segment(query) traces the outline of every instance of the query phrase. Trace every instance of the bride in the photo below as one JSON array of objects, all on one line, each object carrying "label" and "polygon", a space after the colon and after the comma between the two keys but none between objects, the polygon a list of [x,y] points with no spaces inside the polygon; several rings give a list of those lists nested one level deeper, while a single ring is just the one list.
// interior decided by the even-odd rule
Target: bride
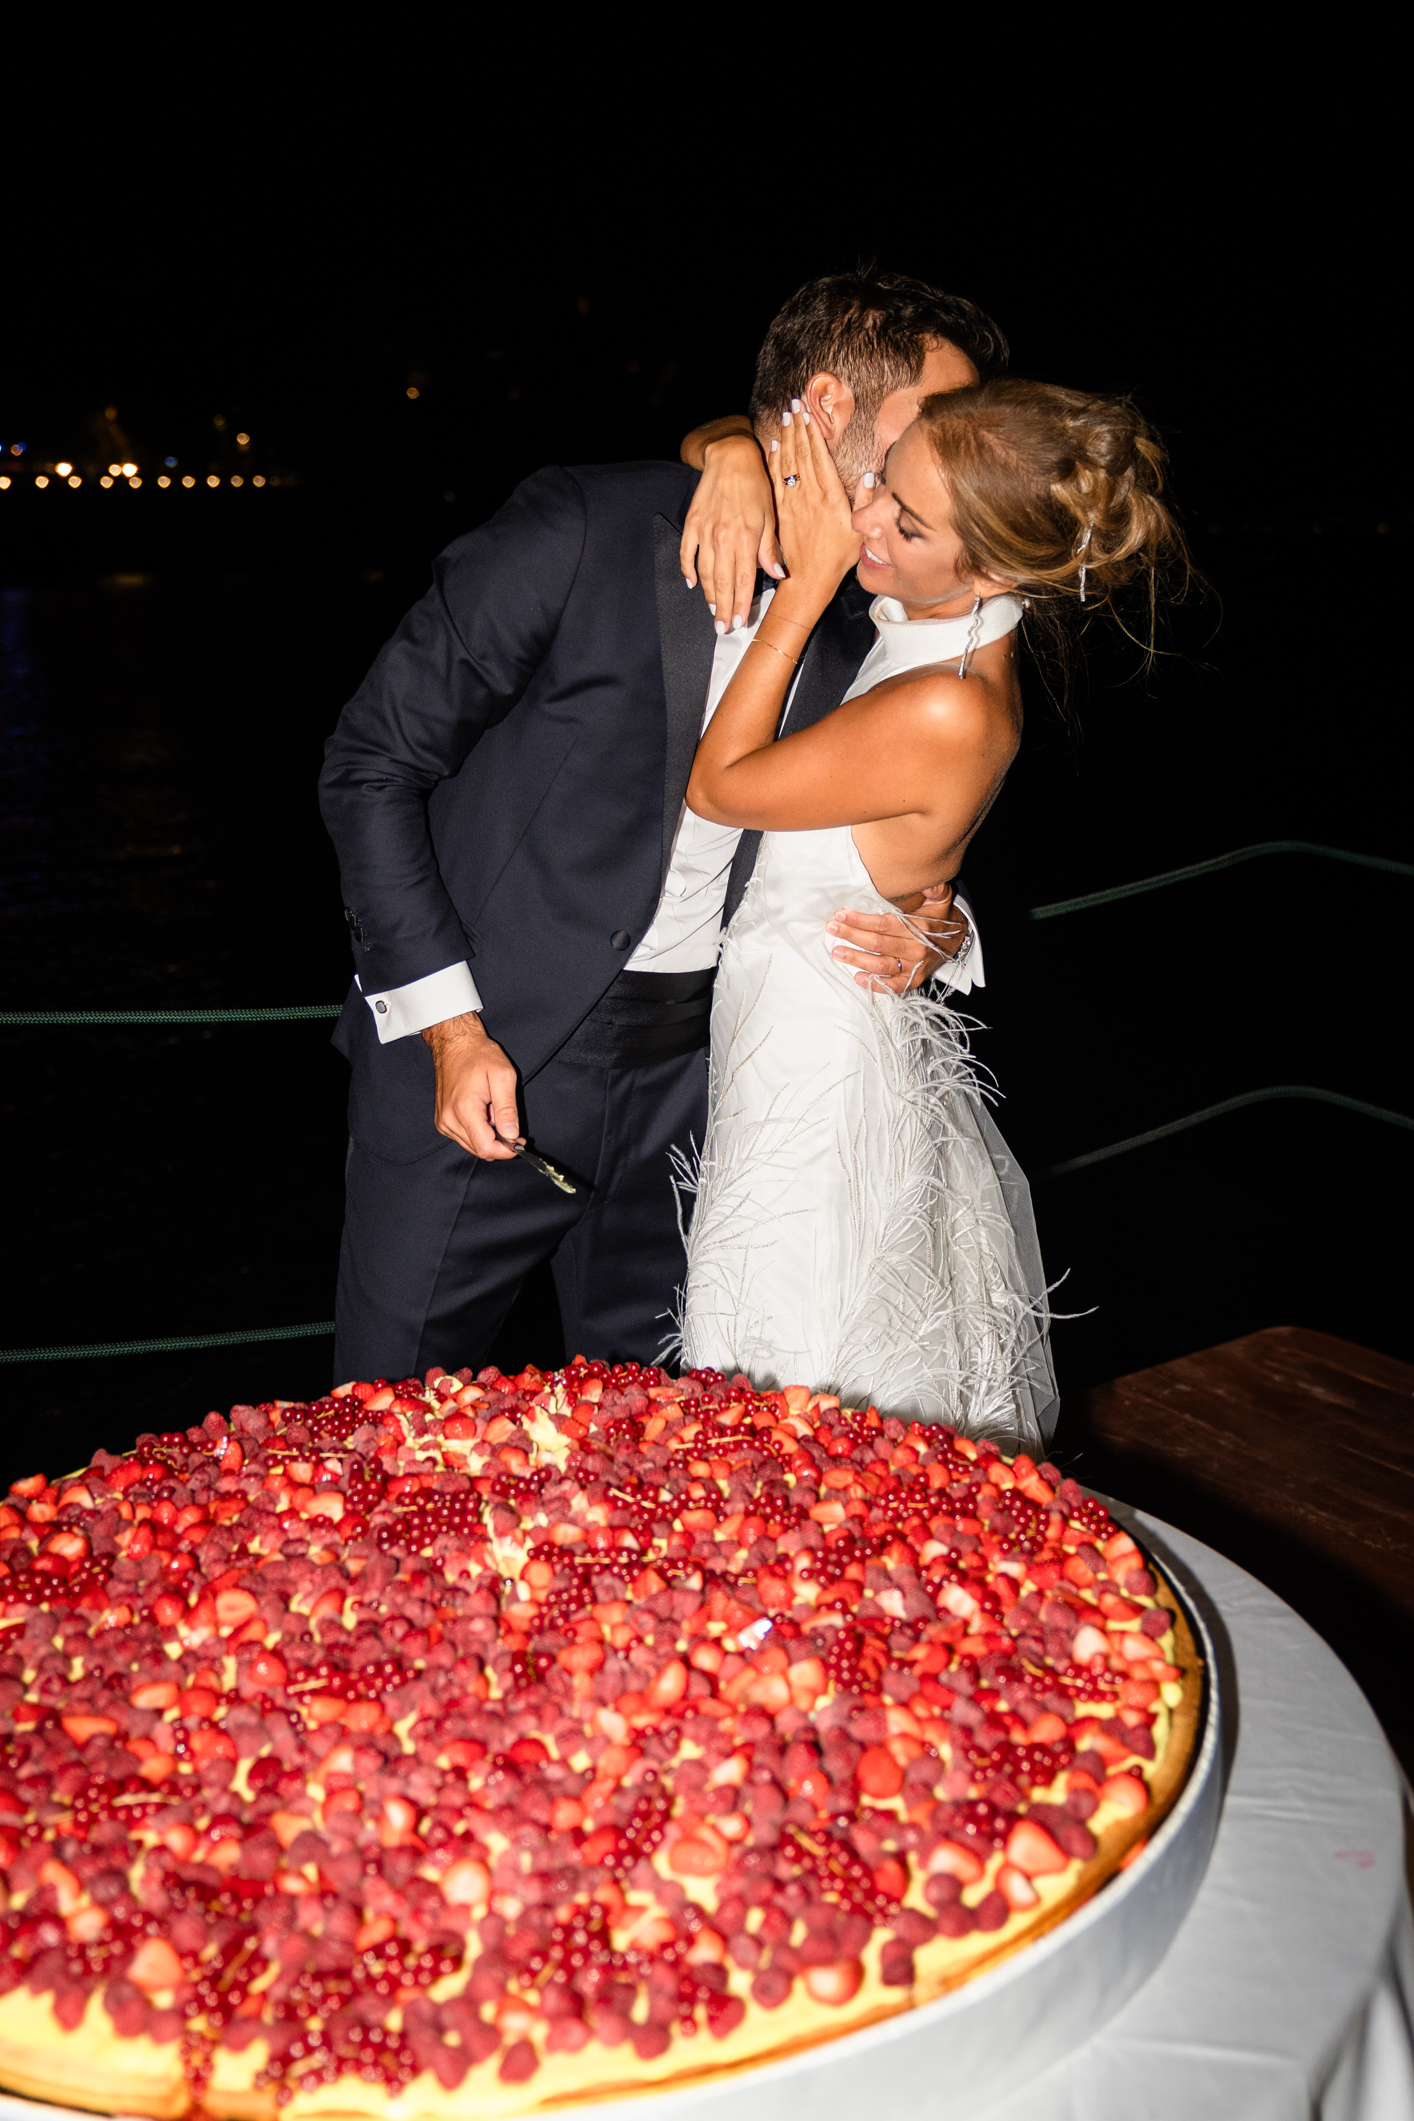
[{"label": "bride", "polygon": [[[687,1364],[746,1371],[760,1387],[801,1381],[906,1418],[935,1419],[1037,1451],[1056,1413],[1045,1288],[1028,1189],[984,1103],[959,1021],[941,1000],[861,985],[829,952],[823,926],[841,903],[914,914],[928,885],[954,877],[1018,750],[1022,719],[1015,633],[1024,616],[1055,629],[1137,579],[1153,595],[1164,548],[1182,544],[1161,498],[1163,451],[1130,406],[1009,378],[927,398],[853,514],[816,423],[789,411],[766,448],[787,575],[697,747],[687,802],[702,819],[764,832],[752,882],[724,940],[713,1005],[711,1108],[689,1238],[682,1349]],[[851,567],[870,592],[878,639],[841,706],[813,728],[774,740],[796,663],[817,621]]]}]

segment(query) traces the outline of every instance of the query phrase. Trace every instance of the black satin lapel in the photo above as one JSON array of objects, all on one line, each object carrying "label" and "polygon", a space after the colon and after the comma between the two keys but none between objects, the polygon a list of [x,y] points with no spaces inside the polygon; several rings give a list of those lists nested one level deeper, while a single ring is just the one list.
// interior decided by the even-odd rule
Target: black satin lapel
[{"label": "black satin lapel", "polygon": [[688,591],[679,567],[680,529],[661,516],[655,517],[655,579],[666,709],[665,783],[662,834],[662,874],[666,874],[699,735],[716,642],[715,627],[700,590]]},{"label": "black satin lapel", "polygon": [[742,832],[730,871],[723,915],[723,929],[728,925],[741,902],[754,869],[762,835],[759,830],[749,829]]},{"label": "black satin lapel", "polygon": [[874,629],[867,612],[848,592],[854,586],[848,583],[822,616],[808,644],[802,663],[800,680],[784,720],[781,734],[792,734],[811,727],[841,703],[874,639]]}]

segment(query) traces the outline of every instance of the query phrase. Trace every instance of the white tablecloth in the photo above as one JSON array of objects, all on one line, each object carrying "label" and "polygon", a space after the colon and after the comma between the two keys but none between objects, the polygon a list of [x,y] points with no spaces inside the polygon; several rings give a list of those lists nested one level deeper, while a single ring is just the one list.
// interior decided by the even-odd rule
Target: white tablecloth
[{"label": "white tablecloth", "polygon": [[1405,1785],[1376,1719],[1342,1664],[1302,1620],[1262,1585],[1216,1553],[1160,1522],[1113,1503],[1114,1514],[1161,1555],[1171,1556],[1232,1660],[1223,1674],[1226,1738],[1233,1757],[1223,1811],[1207,1873],[1185,1924],[1151,1979],[1096,2037],[1001,2104],[978,2108],[985,2121],[1362,2121],[1414,2121],[1414,1935],[1406,1860]]}]

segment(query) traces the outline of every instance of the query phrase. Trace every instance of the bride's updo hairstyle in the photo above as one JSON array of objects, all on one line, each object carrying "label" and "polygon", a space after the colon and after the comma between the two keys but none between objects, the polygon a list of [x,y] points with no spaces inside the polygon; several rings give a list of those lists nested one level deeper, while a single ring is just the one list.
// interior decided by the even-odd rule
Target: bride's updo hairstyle
[{"label": "bride's updo hairstyle", "polygon": [[1171,571],[1186,579],[1191,570],[1182,534],[1161,496],[1167,453],[1146,420],[1127,402],[1019,379],[997,378],[966,389],[929,395],[918,413],[948,484],[954,526],[961,540],[965,571],[1012,579],[1062,653],[1071,624],[1095,608],[1115,607],[1117,593],[1134,586],[1148,605],[1146,653],[1152,655],[1157,595]]}]

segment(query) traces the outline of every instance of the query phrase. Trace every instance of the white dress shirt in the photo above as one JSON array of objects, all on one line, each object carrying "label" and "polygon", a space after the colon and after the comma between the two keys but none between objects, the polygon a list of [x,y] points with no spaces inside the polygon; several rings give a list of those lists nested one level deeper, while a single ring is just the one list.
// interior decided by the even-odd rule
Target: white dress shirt
[{"label": "white dress shirt", "polygon": [[[706,970],[716,963],[730,872],[741,830],[698,818],[684,803],[659,903],[652,922],[626,963],[627,971],[664,973]],[[363,995],[375,1017],[380,1043],[389,1043],[457,1015],[481,1009],[481,1001],[467,962],[461,961],[401,987]],[[745,626],[717,638],[701,726],[706,729],[774,596],[774,585],[768,585],[751,607]],[[967,901],[957,897],[954,902],[971,923],[973,940],[965,962],[949,979],[949,992],[964,994],[985,983],[980,938]],[[798,671],[787,696],[781,727],[786,726],[799,677]],[[821,947],[834,947],[835,939],[824,933]]]},{"label": "white dress shirt", "polygon": [[[625,966],[630,971],[677,972],[704,970],[716,964],[720,946],[722,917],[730,873],[742,829],[715,824],[699,817],[683,805],[660,901],[652,923]],[[751,606],[745,626],[717,638],[701,727],[706,730],[775,593],[770,584]],[[785,722],[798,680],[799,672],[792,680],[781,722]]]}]

